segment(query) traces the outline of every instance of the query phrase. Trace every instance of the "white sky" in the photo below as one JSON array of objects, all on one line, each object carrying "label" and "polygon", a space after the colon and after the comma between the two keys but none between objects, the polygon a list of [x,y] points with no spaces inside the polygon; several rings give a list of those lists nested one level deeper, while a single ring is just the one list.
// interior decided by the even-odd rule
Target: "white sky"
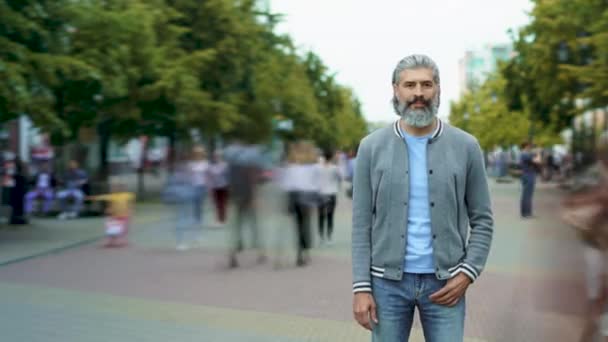
[{"label": "white sky", "polygon": [[459,95],[458,62],[467,49],[481,47],[487,43],[504,43],[511,42],[506,30],[524,26],[529,20],[527,13],[533,8],[529,0],[375,0],[270,0],[272,12],[286,14],[285,20],[278,28],[278,32],[288,33],[302,50],[311,50],[319,55],[332,72],[336,72],[339,83],[352,87],[362,103],[366,119],[370,121],[391,121],[395,116],[389,102],[392,95],[390,80],[392,71],[399,60],[409,54],[420,53],[429,55],[438,64],[441,76],[442,96],[439,115],[447,118],[450,101],[457,100]]}]

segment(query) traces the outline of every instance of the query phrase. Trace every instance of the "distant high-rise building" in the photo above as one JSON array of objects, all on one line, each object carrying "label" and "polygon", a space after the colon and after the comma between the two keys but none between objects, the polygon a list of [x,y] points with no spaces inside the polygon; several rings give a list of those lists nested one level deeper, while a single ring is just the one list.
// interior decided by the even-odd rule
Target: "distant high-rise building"
[{"label": "distant high-rise building", "polygon": [[499,61],[504,61],[510,59],[514,54],[511,44],[487,44],[481,49],[466,51],[465,55],[459,62],[460,93],[462,95],[480,85],[485,81],[488,75],[497,69]]}]

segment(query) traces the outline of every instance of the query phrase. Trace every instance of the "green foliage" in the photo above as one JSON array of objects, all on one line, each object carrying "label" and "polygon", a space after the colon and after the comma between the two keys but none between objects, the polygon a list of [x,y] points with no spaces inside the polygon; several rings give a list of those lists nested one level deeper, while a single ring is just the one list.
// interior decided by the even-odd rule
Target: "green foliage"
[{"label": "green foliage", "polygon": [[[500,145],[516,144],[532,138],[537,145],[547,145],[560,142],[559,133],[564,129],[570,127],[574,116],[589,108],[605,107],[608,101],[608,4],[605,0],[536,0],[530,14],[531,22],[513,36],[516,56],[504,64],[484,83],[452,105],[450,121],[475,135],[485,149]],[[587,107],[579,108],[575,105],[577,99],[588,99]],[[463,119],[468,112],[468,120]]]},{"label": "green foliage", "polygon": [[515,111],[509,109],[507,99],[502,92],[507,82],[500,73],[494,73],[476,90],[465,94],[458,102],[452,103],[449,119],[450,123],[467,131],[476,137],[483,149],[490,150],[497,146],[505,146],[517,145],[527,140],[534,129],[534,139],[537,144],[545,145],[559,141],[550,126],[544,126],[536,125],[533,129],[530,125],[532,113],[526,112],[527,104],[523,107],[525,111]]},{"label": "green foliage", "polygon": [[569,126],[573,117],[586,108],[575,108],[575,99],[590,99],[589,108],[604,107],[608,101],[608,37],[608,4],[603,0],[574,0],[570,1],[552,0],[536,0],[534,8],[531,13],[531,22],[514,36],[514,43],[518,56],[505,65],[501,71],[507,82],[504,92],[510,109],[514,111],[528,111],[535,114],[532,118],[536,126],[550,128],[555,134]]},{"label": "green foliage", "polygon": [[187,136],[190,129],[197,128],[206,135],[238,136],[249,141],[267,141],[273,134],[273,119],[280,117],[294,120],[294,130],[285,138],[314,140],[325,148],[352,147],[365,133],[365,124],[358,101],[351,90],[338,84],[318,56],[311,52],[299,55],[288,36],[278,35],[274,31],[282,16],[265,10],[254,0],[162,0],[16,1],[0,0],[0,109],[0,122],[9,120],[22,113],[28,113],[36,125],[52,133],[56,144],[77,139],[79,128],[102,125],[114,138],[125,139],[140,135]]}]

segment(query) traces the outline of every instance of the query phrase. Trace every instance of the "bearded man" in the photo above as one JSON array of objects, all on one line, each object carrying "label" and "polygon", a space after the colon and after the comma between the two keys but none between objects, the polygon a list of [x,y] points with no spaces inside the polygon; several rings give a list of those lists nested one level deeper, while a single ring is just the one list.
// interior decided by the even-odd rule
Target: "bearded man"
[{"label": "bearded man", "polygon": [[393,342],[408,341],[415,311],[417,307],[426,341],[437,342],[453,342],[464,341],[465,293],[482,272],[490,249],[494,225],[489,192],[481,148],[473,136],[440,120],[437,116],[440,99],[440,80],[438,68],[433,60],[423,55],[411,55],[401,60],[393,72],[392,79],[394,93],[392,104],[399,118],[394,124],[375,131],[361,141],[356,162],[353,184],[352,264],[353,268],[353,311],[356,321],[365,328],[372,331],[372,341]]}]

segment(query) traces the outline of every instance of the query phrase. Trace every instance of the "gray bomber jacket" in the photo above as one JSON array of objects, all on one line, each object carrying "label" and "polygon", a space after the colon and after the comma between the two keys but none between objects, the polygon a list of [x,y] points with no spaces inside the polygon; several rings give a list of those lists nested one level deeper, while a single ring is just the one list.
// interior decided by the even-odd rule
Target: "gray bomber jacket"
[{"label": "gray bomber jacket", "polygon": [[[429,175],[429,194],[434,257],[437,279],[448,279],[462,272],[475,281],[482,271],[488,256],[493,233],[493,218],[490,198],[482,152],[476,139],[468,133],[438,120],[438,127],[427,145],[427,167]],[[353,292],[371,292],[371,276],[395,280],[402,280],[406,247],[407,227],[407,208],[409,196],[408,155],[407,147],[399,129],[397,120],[393,125],[376,130],[361,141],[356,160],[353,184],[353,217],[352,246]]]}]

